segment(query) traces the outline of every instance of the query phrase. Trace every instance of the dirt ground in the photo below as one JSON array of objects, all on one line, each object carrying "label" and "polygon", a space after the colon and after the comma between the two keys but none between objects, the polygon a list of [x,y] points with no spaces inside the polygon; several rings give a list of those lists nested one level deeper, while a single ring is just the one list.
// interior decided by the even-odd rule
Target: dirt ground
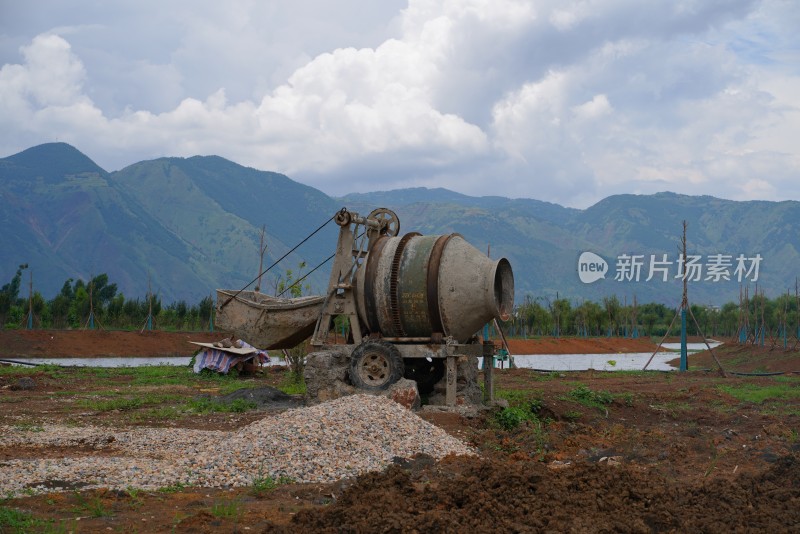
[{"label": "dirt ground", "polygon": [[[742,347],[731,343],[713,351],[729,376],[721,376],[711,353],[690,355],[690,372],[599,372],[539,373],[526,369],[496,371],[497,394],[537,415],[513,428],[499,424],[497,407],[469,417],[450,412],[418,412],[421,416],[477,448],[479,458],[450,457],[438,463],[425,456],[399,461],[386,471],[332,484],[284,484],[263,493],[253,489],[168,488],[151,492],[82,491],[78,488],[47,495],[0,500],[0,508],[20,510],[57,526],[64,532],[776,532],[800,532],[800,375],[800,352],[774,347]],[[34,425],[56,420],[75,424],[172,426],[213,429],[236,429],[271,412],[223,413],[163,420],[136,419],[136,411],[87,412],[71,399],[103,396],[110,382],[135,394],[142,389],[128,375],[96,380],[76,370],[61,371],[57,377],[47,369],[31,373],[37,385],[31,392],[12,389],[13,376],[0,374],[0,425]],[[187,355],[195,351],[188,341],[217,341],[221,334],[5,331],[0,333],[0,359],[16,356]],[[649,340],[544,339],[511,342],[512,353],[643,352],[656,348]],[[0,462],[12,458],[51,458],[98,454],[94,449],[76,447],[55,449],[0,448]],[[279,385],[287,378],[282,368],[270,368],[257,378],[245,378],[254,385]],[[197,394],[196,386],[180,384],[160,386],[162,393]],[[744,393],[765,392],[762,397],[744,397]]]},{"label": "dirt ground", "polygon": [[199,348],[189,342],[213,342],[225,337],[225,333],[198,332],[125,331],[98,330],[8,330],[0,331],[0,359],[12,359],[16,357],[39,357],[56,358],[60,357],[149,356],[186,356],[194,354]]},{"label": "dirt ground", "polygon": [[[12,359],[16,357],[45,357],[49,358],[66,357],[141,356],[186,356],[197,352],[197,347],[189,342],[216,342],[229,334],[222,332],[174,332],[152,331],[111,331],[99,330],[0,330],[0,359]],[[509,344],[512,354],[556,354],[642,352],[655,349],[653,343],[644,339],[606,338],[560,338],[541,337],[530,339],[510,339]]]}]

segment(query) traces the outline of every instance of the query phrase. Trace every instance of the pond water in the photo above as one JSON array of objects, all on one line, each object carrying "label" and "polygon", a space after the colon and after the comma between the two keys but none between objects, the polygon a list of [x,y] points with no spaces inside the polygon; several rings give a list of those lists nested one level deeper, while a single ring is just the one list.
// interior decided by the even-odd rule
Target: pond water
[{"label": "pond water", "polygon": [[[652,355],[652,351],[647,353],[592,354],[554,354],[514,355],[514,364],[519,368],[527,368],[545,371],[579,371],[591,369],[607,371],[619,371],[642,370],[645,365]],[[654,356],[647,370],[667,371],[676,370],[677,368],[666,363],[677,358],[676,354],[671,352],[660,352]],[[508,361],[503,362],[498,361],[495,366],[508,368]]]},{"label": "pond water", "polygon": [[[546,371],[578,371],[591,369],[609,371],[619,371],[642,370],[653,354],[651,351],[644,353],[588,354],[556,354],[514,355],[514,364],[520,368],[528,368]],[[661,371],[677,370],[678,368],[667,363],[680,357],[680,343],[666,343],[661,346],[669,352],[659,352],[654,357],[646,369]],[[708,349],[704,343],[687,343],[687,351],[694,352]],[[508,367],[508,362],[497,361],[496,367]],[[712,348],[719,346],[720,342],[708,341]]]},{"label": "pond water", "polygon": [[[515,365],[520,368],[528,368],[547,371],[576,371],[592,369],[608,371],[641,370],[652,355],[652,352],[642,353],[595,354],[554,354],[514,355]],[[25,364],[48,364],[66,366],[122,367],[134,367],[154,365],[190,366],[191,356],[181,356],[179,357],[118,357],[96,358],[15,358],[8,359]],[[667,371],[678,369],[666,363],[679,357],[680,343],[666,343],[661,346],[669,351],[656,353],[647,370]],[[687,343],[687,349],[691,352],[706,350],[705,343]],[[285,360],[273,357],[268,365],[285,365]],[[497,361],[496,367],[508,367],[508,362]],[[712,348],[719,346],[720,342],[708,341]]]}]

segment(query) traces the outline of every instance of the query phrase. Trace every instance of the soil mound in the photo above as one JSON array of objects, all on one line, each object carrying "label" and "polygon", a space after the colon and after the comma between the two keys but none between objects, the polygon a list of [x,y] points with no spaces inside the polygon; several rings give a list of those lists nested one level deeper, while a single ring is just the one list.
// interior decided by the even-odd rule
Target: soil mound
[{"label": "soil mound", "polygon": [[300,512],[287,531],[339,532],[337,525],[347,525],[347,532],[544,532],[650,532],[673,531],[729,532],[738,531],[782,531],[787,525],[800,524],[800,458],[796,455],[782,459],[761,475],[683,485],[630,467],[599,464],[584,464],[555,471],[538,462],[503,462],[452,457],[442,462],[437,470],[416,470],[395,466],[383,473],[363,475],[327,508]]}]

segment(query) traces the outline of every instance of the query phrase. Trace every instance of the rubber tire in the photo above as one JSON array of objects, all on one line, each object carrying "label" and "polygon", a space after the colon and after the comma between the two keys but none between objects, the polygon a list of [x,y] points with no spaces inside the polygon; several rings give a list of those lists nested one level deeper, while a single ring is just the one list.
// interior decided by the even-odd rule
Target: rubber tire
[{"label": "rubber tire", "polygon": [[432,358],[430,361],[425,358],[404,358],[405,369],[404,378],[416,381],[418,390],[420,394],[428,394],[433,392],[435,385],[444,377],[445,371],[445,363],[444,359],[438,358]]},{"label": "rubber tire", "polygon": [[[402,378],[404,373],[404,365],[402,356],[395,346],[387,342],[376,340],[369,340],[362,343],[354,349],[351,355],[349,370],[350,381],[354,387],[366,390],[378,391],[387,389]],[[373,375],[367,367],[371,363],[375,365],[378,372]]]}]

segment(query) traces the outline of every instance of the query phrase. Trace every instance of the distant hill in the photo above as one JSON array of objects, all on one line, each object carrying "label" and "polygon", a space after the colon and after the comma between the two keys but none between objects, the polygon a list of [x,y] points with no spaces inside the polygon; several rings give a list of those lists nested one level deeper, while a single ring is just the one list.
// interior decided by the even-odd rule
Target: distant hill
[{"label": "distant hill", "polygon": [[[758,263],[758,284],[772,297],[793,288],[800,269],[800,202],[732,201],[706,196],[690,196],[667,193],[611,196],[582,211],[530,199],[505,199],[501,197],[468,197],[443,190],[432,190],[428,200],[423,189],[349,195],[339,200],[345,204],[357,203],[366,206],[381,203],[397,211],[406,231],[414,230],[431,234],[459,232],[481,250],[489,250],[492,257],[507,256],[513,265],[518,299],[523,295],[546,298],[558,296],[599,301],[605,296],[616,294],[622,300],[645,302],[655,301],[675,306],[679,305],[682,289],[678,262],[683,220],[687,220],[687,255],[700,256],[700,281],[690,281],[689,299],[696,304],[720,305],[726,302],[738,302],[740,286],[735,272],[738,255],[744,255],[746,268]],[[581,283],[577,272],[579,255],[585,251],[594,252],[606,260],[608,267],[607,277],[588,284]],[[623,255],[643,256],[639,279],[616,281],[617,264]],[[725,270],[729,279],[709,277],[708,264],[718,255],[732,263]],[[648,282],[650,260],[664,261],[664,253],[669,263],[666,283],[657,268]],[[743,277],[741,285],[749,285],[751,294],[755,291],[755,271]],[[759,254],[762,261],[748,261]]]},{"label": "distant hill", "polygon": [[[704,265],[702,281],[690,283],[690,299],[696,303],[720,304],[738,299],[739,285],[734,274],[736,256],[761,256],[758,285],[774,296],[795,285],[800,257],[800,202],[739,202],[667,193],[611,196],[582,211],[536,200],[467,196],[444,189],[415,188],[349,195],[335,199],[280,174],[251,169],[216,156],[159,159],[140,162],[110,174],[76,149],[62,142],[37,146],[0,160],[0,244],[4,260],[0,265],[0,284],[8,282],[19,264],[28,263],[34,274],[34,286],[47,298],[53,297],[67,278],[84,279],[105,272],[127,297],[145,296],[149,282],[165,303],[180,299],[195,302],[218,287],[240,288],[257,275],[260,230],[265,225],[268,248],[265,267],[309,235],[343,206],[365,215],[378,206],[397,211],[403,232],[416,231],[425,234],[460,233],[482,252],[509,258],[513,266],[518,299],[562,297],[597,300],[614,293],[622,300],[656,301],[676,305],[680,298],[680,279],[675,279],[682,220],[688,221],[689,254],[699,255],[705,265],[714,255],[730,256],[729,280],[705,280],[709,266]],[[310,270],[335,250],[337,227],[330,223],[274,270],[279,274],[305,260]],[[578,258],[585,250],[601,256],[608,264],[606,278],[584,284],[578,277]],[[617,264],[624,255],[642,255],[643,267],[638,281],[615,281]],[[660,261],[665,253],[670,264],[667,283],[658,273],[646,283],[651,256]],[[314,292],[322,292],[330,271],[325,266],[308,278]],[[276,279],[270,278],[262,284],[267,293]]]},{"label": "distant hill", "polygon": [[[139,163],[109,174],[81,153],[63,142],[35,147],[0,161],[0,217],[5,229],[0,235],[4,259],[0,280],[9,280],[18,264],[29,263],[37,290],[50,299],[68,278],[89,280],[90,276],[105,272],[127,297],[145,296],[149,282],[165,303],[182,298],[195,302],[218,287],[240,288],[258,274],[258,253],[261,226],[266,225],[267,254],[265,267],[336,212],[332,198],[279,174],[256,171],[217,157],[167,158]],[[277,272],[292,269],[297,273],[297,264],[305,258],[311,266],[335,250],[335,228],[331,228],[308,244],[304,251],[290,256]],[[327,275],[316,279],[319,290],[327,280]],[[270,283],[264,280],[265,292]]]}]

